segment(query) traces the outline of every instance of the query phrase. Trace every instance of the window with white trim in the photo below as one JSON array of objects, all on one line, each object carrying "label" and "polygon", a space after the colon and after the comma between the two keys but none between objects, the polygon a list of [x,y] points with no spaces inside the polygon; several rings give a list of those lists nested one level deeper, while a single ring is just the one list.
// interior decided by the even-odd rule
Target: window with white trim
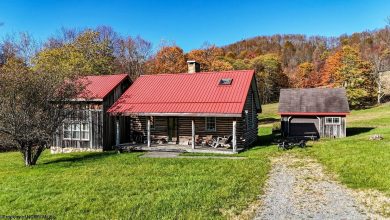
[{"label": "window with white trim", "polygon": [[325,125],[340,125],[341,123],[341,118],[339,117],[325,117]]},{"label": "window with white trim", "polygon": [[214,117],[206,117],[206,131],[216,131],[216,118]]},{"label": "window with white trim", "polygon": [[65,122],[63,125],[63,139],[66,140],[76,140],[89,141],[90,139],[90,132],[89,123],[87,122]]},{"label": "window with white trim", "polygon": [[72,129],[71,128],[71,124],[69,123],[64,123],[63,126],[63,139],[66,140],[71,140],[71,133]]},{"label": "window with white trim", "polygon": [[87,123],[83,122],[82,124],[81,122],[81,140],[89,141],[87,140],[91,139],[89,137],[89,123]]}]

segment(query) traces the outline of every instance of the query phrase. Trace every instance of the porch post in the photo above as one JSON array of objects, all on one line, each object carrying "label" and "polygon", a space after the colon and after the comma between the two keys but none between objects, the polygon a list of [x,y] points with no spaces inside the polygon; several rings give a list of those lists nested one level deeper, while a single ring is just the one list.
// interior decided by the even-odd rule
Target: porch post
[{"label": "porch post", "polygon": [[150,129],[151,125],[150,117],[147,117],[147,146],[150,147],[151,147],[151,133]]},{"label": "porch post", "polygon": [[233,152],[236,152],[237,150],[237,145],[236,147],[237,142],[236,137],[236,120],[234,120],[233,123],[233,133],[232,131],[233,138],[232,142]]},{"label": "porch post", "polygon": [[119,117],[117,117],[115,118],[116,130],[116,145],[117,147],[120,143],[120,126]]},{"label": "porch post", "polygon": [[195,126],[194,119],[192,119],[192,149],[195,149]]}]

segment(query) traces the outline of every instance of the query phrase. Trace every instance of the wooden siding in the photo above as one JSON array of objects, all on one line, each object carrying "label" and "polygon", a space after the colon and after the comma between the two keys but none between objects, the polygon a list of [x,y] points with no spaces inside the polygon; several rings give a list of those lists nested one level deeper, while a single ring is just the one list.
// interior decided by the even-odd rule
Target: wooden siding
[{"label": "wooden siding", "polygon": [[[194,120],[195,126],[195,134],[202,138],[206,137],[208,135],[223,137],[231,136],[233,131],[233,121],[237,120],[237,147],[246,147],[251,145],[257,141],[258,137],[258,123],[256,101],[256,95],[252,87],[250,87],[241,117],[216,117],[216,131],[206,131],[206,117],[171,117],[173,118],[177,118],[177,125],[178,123],[177,132],[179,137],[179,141],[174,136],[171,141],[182,144],[188,144],[188,140],[190,140],[192,132],[191,121]],[[151,129],[151,133],[152,139],[159,139],[163,138],[168,140],[168,117],[160,116],[153,116],[154,124],[154,128]],[[147,116],[129,116],[130,126],[130,138],[134,131],[139,132],[146,136],[147,132],[146,128],[147,120]]]},{"label": "wooden siding", "polygon": [[[172,138],[172,142],[178,142],[181,144],[187,144],[191,137],[192,130],[191,121],[194,120],[195,126],[195,135],[199,135],[201,138],[210,135],[222,137],[227,137],[232,135],[233,127],[233,121],[236,120],[237,122],[237,146],[243,146],[243,123],[241,118],[226,118],[216,117],[216,131],[206,131],[206,117],[177,117],[177,132],[179,137],[179,141],[177,140],[177,136]],[[154,119],[154,127],[151,131],[152,139],[159,139],[163,138],[168,140],[168,117],[160,117],[156,116]],[[141,132],[145,137],[147,133],[146,126],[147,121],[147,117],[143,116],[138,117],[134,116],[131,119],[131,132],[136,131]]]},{"label": "wooden siding", "polygon": [[[338,125],[329,125],[325,124],[325,118],[328,117],[335,117],[335,116],[317,116],[319,117],[313,116],[284,116],[281,118],[281,122],[282,132],[284,136],[294,136],[297,132],[290,130],[295,128],[292,125],[292,123],[302,123],[303,127],[306,124],[312,123],[315,126],[320,138],[331,138],[346,137],[346,117],[344,116],[337,116],[336,117],[340,117],[340,124]],[[288,118],[291,117],[290,119]]]},{"label": "wooden siding", "polygon": [[[129,80],[125,80],[108,95],[104,98],[103,103],[103,122],[104,126],[103,133],[103,149],[106,150],[112,150],[114,145],[117,143],[115,143],[116,133],[116,123],[115,125],[117,118],[120,122],[120,125],[122,125],[121,131],[124,135],[128,128],[127,126],[123,126],[126,122],[128,119],[121,117],[116,118],[111,116],[110,115],[107,111],[119,98],[126,90],[130,85],[130,81]],[[121,139],[124,138],[123,141],[129,136],[123,135],[121,135]]]},{"label": "wooden siding", "polygon": [[242,129],[243,137],[244,140],[243,145],[246,147],[251,145],[258,140],[258,118],[256,105],[255,100],[255,95],[253,90],[251,86],[244,106],[244,110],[242,114],[243,115],[242,120],[242,127],[239,129]]},{"label": "wooden siding", "polygon": [[74,116],[69,118],[64,121],[67,122],[85,122],[89,124],[89,141],[82,140],[70,139],[72,140],[64,139],[63,132],[63,126],[60,127],[55,135],[54,140],[53,146],[57,147],[70,148],[103,148],[103,115],[102,110],[96,109],[87,109],[85,110],[78,110]]},{"label": "wooden siding", "polygon": [[[103,150],[111,150],[115,144],[115,122],[116,118],[109,115],[107,111],[112,105],[124,92],[130,85],[130,80],[125,80],[120,84],[114,90],[103,99],[103,102],[92,102],[88,101],[82,102],[75,102],[74,106],[80,105],[82,110],[75,115],[77,116],[66,120],[71,121],[88,121],[90,130],[90,141],[74,140],[63,140],[63,127],[59,128],[57,133],[53,139],[53,147],[72,148],[103,148]],[[129,130],[129,119],[124,117],[119,117],[121,128],[121,142],[129,142],[129,135],[127,135]]]}]

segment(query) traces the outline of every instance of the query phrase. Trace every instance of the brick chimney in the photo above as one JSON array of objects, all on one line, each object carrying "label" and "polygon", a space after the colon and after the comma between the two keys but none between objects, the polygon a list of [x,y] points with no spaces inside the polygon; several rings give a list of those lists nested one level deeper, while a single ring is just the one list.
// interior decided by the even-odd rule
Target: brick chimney
[{"label": "brick chimney", "polygon": [[200,64],[193,60],[189,60],[188,62],[187,60],[188,69],[188,73],[193,73],[200,72]]}]

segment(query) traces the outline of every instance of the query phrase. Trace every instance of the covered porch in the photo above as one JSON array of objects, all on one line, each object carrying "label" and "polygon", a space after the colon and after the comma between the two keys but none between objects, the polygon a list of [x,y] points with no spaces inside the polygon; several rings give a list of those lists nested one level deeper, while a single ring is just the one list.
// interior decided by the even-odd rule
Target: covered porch
[{"label": "covered porch", "polygon": [[198,146],[195,146],[194,150],[191,146],[187,146],[178,144],[154,144],[150,146],[146,144],[120,144],[118,149],[126,150],[131,151],[146,151],[169,152],[173,152],[186,153],[184,152],[193,153],[203,153],[224,154],[235,154],[240,152],[244,150],[244,148],[237,148],[236,152],[234,152],[230,149],[222,148],[214,148]]},{"label": "covered porch", "polygon": [[[236,128],[242,126],[241,118],[228,115],[216,117],[214,115],[200,116],[183,116],[173,115],[167,116],[155,115],[139,116],[124,116],[116,117],[116,145],[136,150],[149,151],[170,151],[208,153],[218,153],[229,154],[236,153],[244,149],[241,147],[242,139],[241,129]],[[119,117],[130,117],[130,120],[123,121],[130,121],[130,125],[126,132],[122,130],[124,126],[120,124]],[[122,140],[130,140],[125,142]]]}]

